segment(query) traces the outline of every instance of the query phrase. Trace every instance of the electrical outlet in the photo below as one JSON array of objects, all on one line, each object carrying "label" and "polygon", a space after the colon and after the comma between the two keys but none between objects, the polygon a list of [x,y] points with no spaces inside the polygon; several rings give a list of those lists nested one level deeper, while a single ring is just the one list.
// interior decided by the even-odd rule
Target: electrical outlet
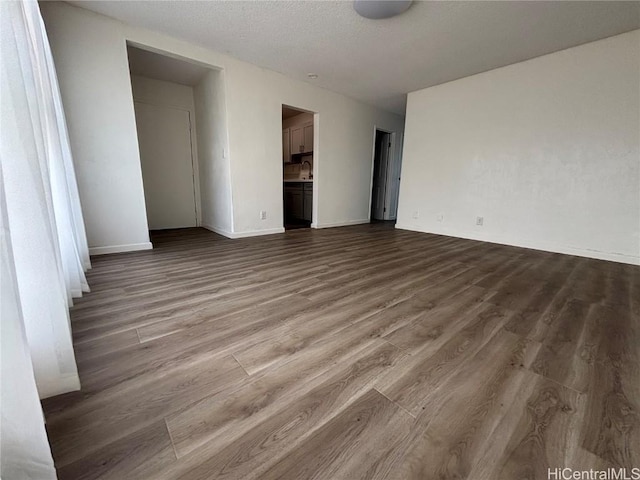
[{"label": "electrical outlet", "polygon": [[437,222],[443,222],[444,216],[443,214],[438,214],[436,217]]},{"label": "electrical outlet", "polygon": [[260,211],[260,219],[262,220],[266,220],[267,216],[267,212],[265,211]]},{"label": "electrical outlet", "polygon": [[477,216],[476,221],[476,225],[479,226],[483,226],[483,217],[481,216]]},{"label": "electrical outlet", "polygon": [[419,217],[419,213],[418,211],[414,211],[412,215],[413,220],[414,219],[418,219]]}]

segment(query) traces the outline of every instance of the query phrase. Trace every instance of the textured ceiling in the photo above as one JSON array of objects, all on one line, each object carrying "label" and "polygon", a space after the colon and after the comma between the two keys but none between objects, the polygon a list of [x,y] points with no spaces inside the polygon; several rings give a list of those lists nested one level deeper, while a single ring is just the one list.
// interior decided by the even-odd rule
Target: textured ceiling
[{"label": "textured ceiling", "polygon": [[[199,44],[246,61],[404,115],[406,93],[613,35],[640,28],[640,2],[538,1],[484,1],[416,2],[401,16],[385,20],[370,20],[357,16],[350,1],[161,1],[95,1],[70,3],[106,15]],[[315,81],[306,78],[310,71],[319,75]]]}]

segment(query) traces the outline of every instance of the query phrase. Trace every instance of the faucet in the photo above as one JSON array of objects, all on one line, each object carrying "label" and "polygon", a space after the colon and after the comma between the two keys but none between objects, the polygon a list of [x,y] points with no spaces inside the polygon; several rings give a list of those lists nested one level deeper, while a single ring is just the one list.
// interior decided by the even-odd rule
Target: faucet
[{"label": "faucet", "polygon": [[313,175],[312,166],[310,162],[306,160],[304,161],[303,161],[301,165],[301,169],[303,170],[305,168],[303,168],[305,163],[309,165],[308,169],[309,172],[308,177],[309,179],[313,179]]}]

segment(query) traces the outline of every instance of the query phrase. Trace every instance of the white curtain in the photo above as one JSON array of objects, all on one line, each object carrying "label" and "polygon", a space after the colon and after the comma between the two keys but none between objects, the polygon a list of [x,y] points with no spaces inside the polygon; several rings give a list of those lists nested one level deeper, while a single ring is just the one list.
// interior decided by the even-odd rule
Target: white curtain
[{"label": "white curtain", "polygon": [[44,421],[33,374],[33,369],[23,323],[14,262],[9,231],[4,190],[0,187],[0,226],[1,230],[0,261],[0,369],[1,380],[0,457],[0,475],[6,479],[44,480],[57,478],[45,430]]},{"label": "white curtain", "polygon": [[[88,287],[84,273],[90,266],[87,242],[57,79],[43,21],[36,0],[0,1],[0,57],[2,61],[0,93],[0,151],[3,217],[2,234],[2,363],[1,407],[2,475],[8,478],[55,478],[49,451],[48,458],[33,459],[33,455],[43,451],[38,447],[43,439],[42,416],[34,386],[41,398],[80,389],[73,349],[68,309],[74,296],[80,296]],[[20,455],[20,447],[29,445],[30,440],[34,446]],[[29,352],[29,362],[23,358],[22,352]],[[12,427],[24,424],[25,432]],[[40,428],[35,428],[33,419],[39,421]]]}]

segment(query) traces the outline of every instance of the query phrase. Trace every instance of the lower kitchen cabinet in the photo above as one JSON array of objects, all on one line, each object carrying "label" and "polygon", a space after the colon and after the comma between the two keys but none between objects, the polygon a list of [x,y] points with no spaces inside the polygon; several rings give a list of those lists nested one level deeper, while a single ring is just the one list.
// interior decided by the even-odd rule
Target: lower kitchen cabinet
[{"label": "lower kitchen cabinet", "polygon": [[313,184],[310,182],[287,182],[284,186],[284,199],[285,221],[306,221],[311,222],[312,218],[313,190]]},{"label": "lower kitchen cabinet", "polygon": [[303,196],[303,219],[310,222],[312,221],[312,215],[313,193],[313,183],[305,183],[303,190],[304,191]]}]

